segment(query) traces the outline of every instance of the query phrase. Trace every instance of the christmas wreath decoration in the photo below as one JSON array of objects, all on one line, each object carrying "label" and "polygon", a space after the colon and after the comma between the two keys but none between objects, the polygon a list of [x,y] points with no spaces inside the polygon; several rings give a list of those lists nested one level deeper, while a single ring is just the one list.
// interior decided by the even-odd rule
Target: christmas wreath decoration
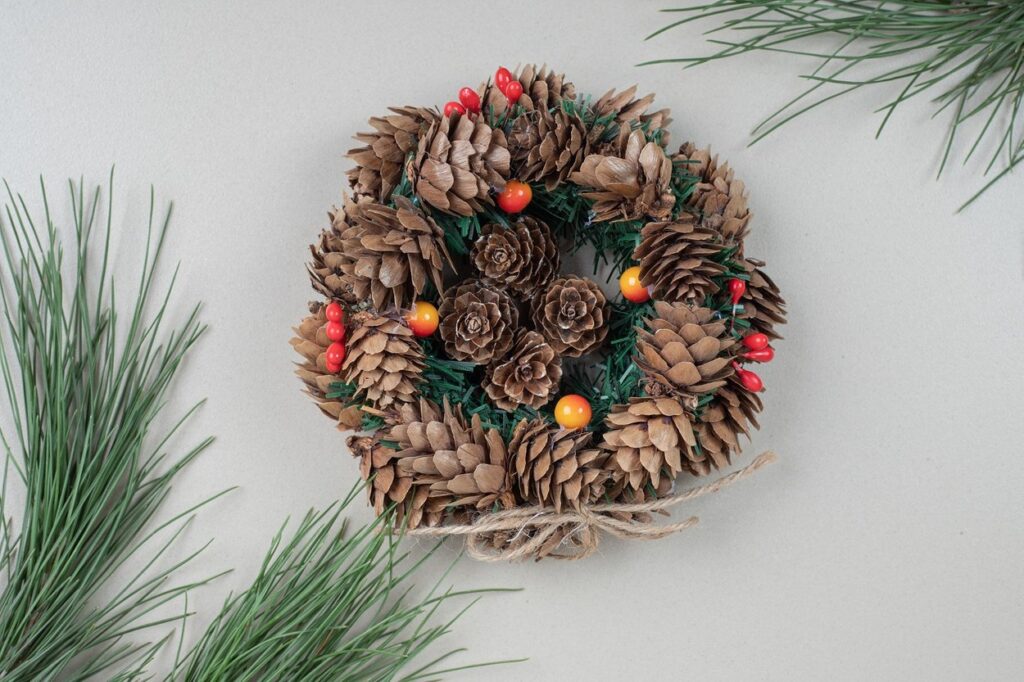
[{"label": "christmas wreath decoration", "polygon": [[[416,533],[468,535],[472,553],[501,558],[588,555],[601,528],[625,537],[656,537],[692,525],[693,520],[652,527],[649,513],[716,489],[768,461],[764,456],[742,471],[681,495],[674,492],[679,476],[702,476],[727,465],[757,421],[762,383],[748,364],[771,361],[786,307],[774,282],[743,248],[751,218],[744,186],[726,163],[689,143],[669,152],[669,110],[650,111],[654,96],[637,97],[635,87],[594,98],[578,95],[572,83],[549,69],[527,66],[512,73],[503,68],[477,89],[466,87],[442,109],[399,106],[369,121],[372,131],[358,134],[343,207],[329,212],[330,224],[312,247],[309,271],[314,289],[326,299],[312,303],[292,342],[303,358],[297,372],[321,410],[343,429],[364,432],[348,438],[378,514],[393,508],[396,522]],[[585,249],[593,253],[593,271],[619,276],[619,294],[612,296],[595,279],[566,269],[567,258]]]}]

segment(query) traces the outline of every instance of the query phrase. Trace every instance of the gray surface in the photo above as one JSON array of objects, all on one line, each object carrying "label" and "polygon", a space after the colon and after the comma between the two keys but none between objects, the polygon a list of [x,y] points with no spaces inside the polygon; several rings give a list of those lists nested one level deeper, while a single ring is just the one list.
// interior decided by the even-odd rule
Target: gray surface
[{"label": "gray surface", "polygon": [[[185,371],[180,401],[206,395],[210,402],[188,435],[218,434],[216,447],[186,474],[172,503],[181,506],[232,483],[241,489],[203,514],[187,537],[190,544],[216,536],[207,568],[238,567],[237,572],[195,599],[204,623],[226,592],[252,577],[271,533],[285,517],[331,501],[358,476],[338,436],[299,393],[287,339],[310,294],[303,270],[306,248],[340,194],[349,136],[388,104],[443,103],[464,84],[475,84],[501,63],[542,60],[566,70],[583,92],[639,83],[675,112],[674,138],[708,143],[734,164],[751,189],[755,221],[748,252],[767,259],[790,304],[791,318],[776,361],[765,369],[767,412],[748,453],[774,448],[782,461],[750,481],[695,506],[703,522],[687,535],[648,544],[608,543],[587,563],[493,566],[462,562],[453,574],[460,586],[521,585],[525,592],[485,600],[457,626],[457,640],[480,658],[531,656],[527,664],[487,672],[491,680],[644,679],[1006,679],[1023,674],[1022,407],[1024,200],[1019,178],[1000,184],[981,204],[958,218],[952,212],[973,186],[972,173],[931,179],[940,127],[919,103],[897,116],[880,144],[871,140],[877,120],[867,114],[881,99],[851,100],[814,114],[752,149],[744,146],[755,119],[798,91],[791,62],[760,57],[682,73],[672,67],[635,69],[633,63],[698,44],[695,30],[649,45],[640,38],[663,22],[655,3],[446,3],[444,9],[367,2],[294,5],[260,3],[43,5],[5,3],[0,32],[0,173],[27,191],[40,171],[57,187],[69,174],[101,181],[116,161],[125,222],[143,214],[149,182],[178,203],[170,253],[184,262],[183,296],[204,299],[212,331]],[[126,229],[119,239],[121,258],[129,263],[141,245],[138,233]]]}]

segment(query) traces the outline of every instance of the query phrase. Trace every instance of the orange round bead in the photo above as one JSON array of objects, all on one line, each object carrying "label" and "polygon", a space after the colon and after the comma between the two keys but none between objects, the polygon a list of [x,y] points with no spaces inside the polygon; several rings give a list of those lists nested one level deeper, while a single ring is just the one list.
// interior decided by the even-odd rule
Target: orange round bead
[{"label": "orange round bead", "polygon": [[637,303],[642,303],[650,300],[650,294],[647,288],[641,283],[639,266],[634,266],[625,270],[620,277],[619,283],[623,297],[632,302]]},{"label": "orange round bead", "polygon": [[527,207],[532,199],[532,189],[529,184],[515,180],[511,180],[506,183],[505,189],[498,194],[497,201],[500,208],[506,212],[512,214],[521,212]]},{"label": "orange round bead", "polygon": [[415,336],[422,338],[431,336],[437,329],[439,322],[438,310],[435,306],[428,302],[424,301],[415,301],[412,312],[405,319]]},{"label": "orange round bead", "polygon": [[578,429],[586,427],[591,420],[592,412],[589,402],[583,397],[577,394],[569,394],[562,397],[556,404],[554,414],[557,423],[565,429]]}]

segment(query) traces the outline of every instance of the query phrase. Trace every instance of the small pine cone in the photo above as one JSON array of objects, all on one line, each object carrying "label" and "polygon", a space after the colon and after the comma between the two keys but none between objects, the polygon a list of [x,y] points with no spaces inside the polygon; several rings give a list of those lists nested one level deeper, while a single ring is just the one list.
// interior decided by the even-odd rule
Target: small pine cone
[{"label": "small pine cone", "polygon": [[351,430],[361,427],[363,413],[358,406],[346,406],[343,402],[327,397],[332,383],[340,381],[338,376],[328,371],[325,358],[325,352],[331,343],[326,334],[327,318],[322,304],[315,303],[310,306],[311,314],[302,320],[298,327],[294,328],[296,335],[290,342],[297,352],[304,357],[304,362],[297,364],[296,375],[305,383],[306,391],[313,399],[324,414],[335,421],[339,430]]},{"label": "small pine cone", "polygon": [[691,308],[686,305],[657,301],[654,305],[657,317],[646,319],[645,324],[650,330],[638,328],[636,363],[646,375],[646,380],[652,394],[676,394],[682,397],[693,398],[710,392],[724,385],[728,377],[733,374],[732,362],[735,343],[728,331],[725,322],[714,319],[714,312],[707,308]]},{"label": "small pine cone", "polygon": [[517,424],[509,443],[510,465],[513,469],[513,479],[521,499],[529,503],[545,506],[553,506],[558,513],[565,507],[576,509],[601,499],[609,472],[603,467],[609,454],[601,449],[584,447],[590,442],[591,432],[555,428],[542,419],[524,420]]},{"label": "small pine cone", "polygon": [[501,191],[510,174],[510,157],[504,132],[499,128],[491,128],[481,116],[474,117],[454,115],[435,120],[420,138],[415,156],[408,161],[407,172],[415,192],[424,202],[445,213],[469,216],[482,210],[484,205],[493,203],[489,195],[492,188]]},{"label": "small pine cone", "polygon": [[[496,429],[484,429],[478,414],[473,416],[468,426],[460,408],[445,401],[442,415],[433,410],[419,420],[394,425],[383,439],[395,444],[397,448],[394,458],[397,476],[409,478],[412,488],[428,491],[423,508],[431,525],[436,525],[439,516],[452,507],[470,507],[482,511],[490,511],[495,508],[507,509],[515,505],[504,440]],[[421,520],[411,514],[410,525]]]},{"label": "small pine cone", "polygon": [[[574,101],[576,96],[575,86],[565,80],[564,74],[556,74],[543,65],[539,68],[535,65],[529,64],[513,73],[513,79],[518,80],[523,87],[523,94],[517,102],[526,111],[546,111],[561,107],[563,100]],[[489,81],[478,88],[485,113],[489,107],[495,115],[502,115],[508,107],[508,101],[504,94]]]},{"label": "small pine cone", "polygon": [[319,245],[311,247],[312,259],[309,268],[314,288],[329,297],[338,298],[354,304],[370,299],[375,308],[382,311],[388,304],[400,308],[411,303],[426,287],[429,279],[440,290],[444,265],[452,262],[445,243],[443,230],[405,197],[394,197],[395,208],[372,201],[348,202],[343,211],[337,211],[332,218],[332,227],[321,235]]},{"label": "small pine cone", "polygon": [[589,190],[581,194],[593,202],[594,221],[601,222],[632,220],[647,217],[657,220],[667,219],[671,214],[676,199],[670,188],[673,170],[672,162],[656,142],[647,142],[643,132],[623,126],[617,139],[598,152],[590,153],[584,160],[578,171],[571,174],[569,180]]},{"label": "small pine cone", "polygon": [[518,325],[519,311],[514,302],[506,292],[479,280],[469,280],[450,288],[444,293],[438,315],[440,319],[440,333],[447,354],[454,359],[485,364],[496,358],[503,357],[512,344],[514,333]]},{"label": "small pine cone", "polygon": [[695,301],[699,304],[703,303],[707,295],[713,294],[719,289],[713,279],[726,272],[726,268],[713,260],[724,248],[718,232],[698,223],[694,215],[683,213],[675,221],[647,223],[641,230],[641,241],[633,253],[633,258],[640,262],[642,284],[649,287],[655,299],[677,302]]},{"label": "small pine cone", "polygon": [[697,438],[702,450],[709,459],[702,462],[693,462],[691,468],[699,475],[710,473],[711,468],[721,468],[730,464],[732,452],[741,452],[739,440],[740,433],[749,437],[751,427],[758,428],[756,414],[762,410],[762,404],[758,395],[745,389],[734,375],[729,379],[727,384],[716,392],[710,403],[701,410],[694,427]]},{"label": "small pine cone", "polygon": [[[614,405],[605,419],[606,430],[603,446],[612,453],[607,465],[613,479],[617,479],[623,492],[632,492],[628,498],[639,502],[645,495],[647,486],[652,486],[657,494],[663,494],[684,468],[690,468],[689,458],[696,445],[696,438],[690,421],[681,402],[671,398],[631,398],[629,403]],[[684,467],[683,452],[688,456]]]},{"label": "small pine cone", "polygon": [[527,182],[543,182],[549,192],[568,179],[569,175],[579,169],[590,148],[587,127],[578,114],[569,114],[559,109],[552,112],[542,111],[528,112],[518,117],[513,124],[509,139],[509,145],[516,177]]},{"label": "small pine cone", "polygon": [[347,440],[351,454],[360,460],[360,472],[364,481],[373,480],[368,487],[369,502],[378,516],[393,503],[396,507],[396,525],[408,524],[409,529],[422,525],[438,525],[444,510],[428,510],[426,506],[428,491],[424,489],[413,489],[412,477],[405,472],[399,472],[397,465],[398,450],[381,441],[383,436],[379,433],[373,436],[352,436]]},{"label": "small pine cone", "polygon": [[699,150],[691,143],[684,143],[673,160],[677,163],[684,162],[683,168],[689,173],[698,177],[699,181],[687,204],[700,211],[705,218],[704,223],[722,234],[728,242],[741,242],[746,237],[751,216],[744,184],[741,180],[735,179],[733,171],[726,162],[719,166],[717,156],[711,157],[710,148]]},{"label": "small pine cone", "polygon": [[[646,113],[647,108],[654,102],[655,95],[651,93],[639,99],[635,97],[637,89],[635,85],[617,94],[615,89],[611,89],[594,102],[593,107],[595,118],[599,120],[609,118],[616,123],[629,123],[640,120]],[[667,109],[663,115],[667,118]]]},{"label": "small pine cone", "polygon": [[410,402],[416,399],[416,385],[421,381],[425,363],[423,351],[409,327],[401,320],[367,311],[360,311],[350,315],[350,332],[346,340],[347,354],[342,365],[342,379],[355,387],[354,397],[364,401],[379,409],[385,409],[395,403]]},{"label": "small pine cone", "polygon": [[527,296],[537,289],[548,284],[560,268],[560,249],[549,227],[544,222],[525,215],[508,228],[495,224],[487,224],[482,229],[482,233],[473,246],[471,257],[476,267],[486,280],[505,286],[522,295]]},{"label": "small pine cone", "polygon": [[419,136],[439,117],[436,111],[420,107],[390,107],[392,114],[381,117],[371,117],[369,123],[375,132],[358,133],[354,138],[365,145],[348,151],[347,156],[358,165],[347,173],[351,187],[357,195],[370,195],[382,203],[389,201],[393,189],[400,183],[407,157],[416,150]]},{"label": "small pine cone", "polygon": [[607,320],[609,313],[606,297],[597,284],[586,278],[566,277],[553,280],[546,292],[540,293],[532,301],[532,317],[536,329],[540,331],[558,354],[570,357],[579,357],[596,349],[606,338],[608,331]]},{"label": "small pine cone", "polygon": [[498,408],[511,411],[522,405],[537,409],[547,403],[558,388],[562,373],[560,358],[540,333],[521,329],[517,332],[513,346],[507,358],[493,361],[487,368],[484,390]]},{"label": "small pine cone", "polygon": [[751,275],[746,290],[740,302],[744,308],[738,317],[751,320],[751,328],[755,331],[764,333],[772,339],[782,338],[775,330],[775,326],[784,324],[786,320],[785,303],[777,286],[763,270],[764,262],[752,259],[745,259],[743,263],[745,270]]}]

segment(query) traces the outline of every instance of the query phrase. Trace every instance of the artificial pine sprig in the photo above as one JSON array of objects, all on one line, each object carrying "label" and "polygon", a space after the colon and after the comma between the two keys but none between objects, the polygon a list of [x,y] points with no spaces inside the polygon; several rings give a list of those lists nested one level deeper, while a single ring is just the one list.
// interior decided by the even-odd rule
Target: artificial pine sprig
[{"label": "artificial pine sprig", "polygon": [[[975,155],[990,154],[983,175],[998,171],[958,209],[965,208],[1024,159],[1024,133],[1020,109],[1024,99],[1024,5],[1018,0],[889,0],[878,2],[832,0],[722,0],[662,11],[680,13],[682,17],[650,35],[648,40],[676,27],[702,19],[713,18],[721,24],[708,31],[709,42],[721,48],[709,56],[651,60],[641,65],[676,63],[693,66],[757,50],[799,55],[817,60],[817,67],[803,76],[812,85],[761,122],[754,130],[752,144],[806,111],[867,86],[887,86],[896,95],[876,111],[883,115],[876,138],[899,106],[914,97],[930,97],[935,116],[948,115],[951,122],[943,143],[939,175],[951,160],[955,142],[973,125],[974,137],[963,158],[964,165]],[[720,37],[725,29],[737,33],[735,38]],[[827,47],[819,47],[822,38],[833,39]]]},{"label": "artificial pine sprig", "polygon": [[[126,301],[116,299],[112,275],[108,272],[112,208],[112,176],[104,211],[101,191],[86,196],[82,184],[69,183],[74,217],[74,239],[69,263],[42,186],[43,213],[34,217],[24,199],[6,187],[8,200],[0,226],[3,260],[0,289],[4,319],[0,329],[0,366],[12,427],[1,434],[6,457],[2,504],[4,520],[16,515],[17,524],[3,523],[0,565],[6,580],[0,599],[0,679],[9,680],[131,679],[139,675],[163,642],[136,643],[134,633],[175,620],[156,616],[155,610],[207,581],[176,585],[174,573],[199,553],[193,553],[163,570],[149,570],[166,554],[196,508],[184,511],[153,528],[156,515],[178,473],[212,442],[207,438],[183,454],[171,457],[164,452],[169,439],[196,408],[188,411],[166,434],[155,432],[154,422],[162,417],[167,391],[183,360],[204,331],[195,306],[182,324],[168,330],[167,304],[174,281],[163,294],[154,290],[154,276],[163,248],[170,212],[158,223],[152,192],[143,265],[137,290]],[[24,506],[18,515],[8,506],[7,473],[12,469],[24,490]],[[117,586],[110,586],[111,575],[145,556],[144,567]],[[103,223],[102,250],[92,248]],[[101,602],[97,597],[112,587],[120,588]],[[155,537],[169,535],[154,547]]]}]

